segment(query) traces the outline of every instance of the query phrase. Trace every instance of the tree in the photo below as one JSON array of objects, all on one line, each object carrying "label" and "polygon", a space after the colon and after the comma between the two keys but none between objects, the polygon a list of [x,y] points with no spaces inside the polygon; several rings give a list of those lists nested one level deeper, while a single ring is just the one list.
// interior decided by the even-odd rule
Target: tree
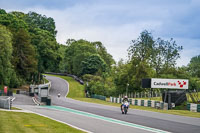
[{"label": "tree", "polygon": [[[164,60],[164,68],[167,69],[171,67],[175,67],[176,63],[176,61],[179,57],[180,59],[180,52],[183,48],[182,46],[178,46],[175,41],[171,38],[170,41],[165,41],[164,46],[164,54],[163,52]],[[164,71],[166,71],[165,69]]]},{"label": "tree", "polygon": [[108,53],[106,49],[101,42],[93,42],[93,44],[94,44],[97,51],[97,52],[105,62],[108,68],[111,68],[111,65],[115,64],[115,62],[111,55]]},{"label": "tree", "polygon": [[[145,30],[140,35],[137,40],[133,40],[132,43],[132,44],[128,50],[129,60],[128,64],[127,65],[128,69],[127,70],[127,75],[123,77],[127,77],[128,79],[128,81],[124,84],[126,85],[127,83],[131,84],[129,86],[134,90],[141,90],[141,84],[142,78],[147,78],[153,76],[154,76],[154,74],[152,66],[152,57],[153,59],[155,52],[154,54],[155,41],[153,40],[153,36],[149,32]],[[125,87],[127,86],[123,86]]]},{"label": "tree", "polygon": [[101,74],[98,75],[102,75],[102,72],[105,72],[106,68],[106,65],[104,61],[99,55],[95,54],[92,54],[94,55],[90,55],[87,59],[86,57],[86,60],[81,62],[82,70],[82,75],[87,74],[97,74],[97,72]]},{"label": "tree", "polygon": [[12,63],[14,66],[17,73],[18,74],[24,79],[27,80],[30,78],[31,74],[37,72],[37,62],[36,58],[35,51],[34,47],[31,45],[30,41],[30,37],[28,33],[28,32],[23,29],[20,29],[19,31],[14,34],[13,45],[13,56]]},{"label": "tree", "polygon": [[200,55],[194,57],[192,57],[188,66],[189,66],[189,72],[191,73],[191,77],[192,76],[200,78]]},{"label": "tree", "polygon": [[0,25],[0,84],[2,85],[6,85],[12,87],[13,87],[19,84],[18,83],[17,78],[12,65],[11,62],[13,49],[12,46],[12,34],[7,30],[5,26]]},{"label": "tree", "polygon": [[6,14],[6,11],[5,10],[0,8],[0,14]]},{"label": "tree", "polygon": [[125,92],[125,87],[126,89],[128,83],[130,88],[127,90],[134,91],[144,91],[141,87],[141,82],[143,78],[161,77],[168,78],[182,77],[186,75],[182,75],[178,74],[179,70],[175,68],[176,61],[180,56],[180,51],[182,50],[182,46],[178,46],[174,40],[172,38],[170,41],[166,41],[159,38],[156,41],[153,37],[151,33],[145,30],[140,35],[137,39],[132,41],[132,45],[129,47],[128,52],[129,60],[124,64],[116,66],[120,68],[119,72],[118,70],[117,72],[117,76],[115,77],[115,81],[117,88],[118,92],[123,93]]},{"label": "tree", "polygon": [[57,32],[55,29],[56,29],[55,23],[53,18],[49,17],[47,17],[44,15],[38,14],[35,12],[29,12],[26,17],[25,20],[29,26],[31,32],[31,30],[37,28],[48,31],[49,32],[55,37]]},{"label": "tree", "polygon": [[149,61],[152,56],[154,41],[152,36],[149,32],[145,30],[146,31],[143,31],[140,35],[137,40],[132,40],[132,44],[129,48],[128,50],[128,54],[130,59],[133,58],[138,60],[139,61]]},{"label": "tree", "polygon": [[57,42],[56,41],[55,37],[49,32],[45,30],[42,30],[38,28],[35,28],[31,33],[31,44],[33,44],[36,50],[38,62],[38,70],[39,72],[52,71],[57,71],[58,67],[59,69],[59,64],[61,60],[61,58],[58,52],[59,46]]},{"label": "tree", "polygon": [[97,52],[93,44],[87,41],[83,40],[80,40],[76,41],[72,41],[72,43],[68,44],[65,55],[65,57],[67,65],[67,72],[70,73],[80,76],[81,76],[82,72],[82,67],[81,69],[80,63],[88,58],[91,54],[95,54]]}]

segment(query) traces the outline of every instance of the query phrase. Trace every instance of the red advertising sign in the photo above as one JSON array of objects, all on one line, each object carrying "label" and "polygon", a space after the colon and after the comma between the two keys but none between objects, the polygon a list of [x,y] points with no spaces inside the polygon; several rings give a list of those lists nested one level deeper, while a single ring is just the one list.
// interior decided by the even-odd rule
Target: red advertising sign
[{"label": "red advertising sign", "polygon": [[5,86],[4,87],[4,93],[8,94],[7,93],[7,88],[9,87]]}]

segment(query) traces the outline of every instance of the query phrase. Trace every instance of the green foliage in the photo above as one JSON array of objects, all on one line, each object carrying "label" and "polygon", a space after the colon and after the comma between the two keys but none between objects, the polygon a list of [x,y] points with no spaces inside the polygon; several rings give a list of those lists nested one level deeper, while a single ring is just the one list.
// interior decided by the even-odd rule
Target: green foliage
[{"label": "green foliage", "polygon": [[191,76],[197,77],[200,78],[200,55],[193,57],[190,62],[189,65],[189,70],[191,74]]},{"label": "green foliage", "polygon": [[61,58],[58,52],[59,46],[56,41],[55,37],[47,31],[36,28],[31,33],[31,42],[35,47],[37,52],[38,66],[38,70],[39,72],[52,71],[57,71],[57,70],[59,67],[59,63],[61,60]]},{"label": "green foliage", "polygon": [[104,77],[89,74],[85,74],[83,77],[83,79],[86,83],[85,86],[85,90],[87,90],[88,91],[90,95],[94,94],[106,96],[116,95],[116,91],[114,82],[112,77],[110,76],[106,78],[102,78]]},{"label": "green foliage", "polygon": [[64,72],[67,70],[67,66],[65,60],[66,60],[65,57],[65,52],[67,48],[67,46],[65,45],[60,44],[60,46],[58,50],[58,54],[60,55],[61,60],[59,64],[59,71],[63,73]]},{"label": "green foliage", "polygon": [[27,80],[31,75],[31,74],[36,72],[37,70],[37,60],[35,58],[35,51],[34,47],[30,44],[30,38],[28,32],[23,29],[20,29],[19,31],[14,34],[13,45],[13,49],[14,49],[13,53],[13,57],[16,57],[12,59],[12,62],[14,66],[17,73],[18,74],[24,79]]},{"label": "green foliage", "polygon": [[19,30],[20,29],[27,29],[27,25],[24,20],[16,18],[18,17],[14,15],[15,14],[9,13],[7,14],[0,14],[0,24],[5,25],[6,27],[12,31],[12,33],[13,33]]},{"label": "green foliage", "polygon": [[[80,76],[81,76],[88,73],[89,74],[96,74],[101,75],[106,69],[105,67],[111,64],[106,64],[105,60],[103,59],[107,59],[111,58],[110,60],[112,59],[109,55],[109,54],[106,55],[107,52],[100,42],[94,42],[94,43],[83,40],[80,40],[76,41],[72,39],[70,41],[70,38],[67,42],[67,47],[65,55],[66,69],[67,72],[70,73]],[[105,54],[98,54],[100,53],[100,51]],[[104,57],[103,55],[104,55],[106,56]]]},{"label": "green foliage", "polygon": [[156,77],[169,78],[186,77],[187,73],[182,73],[183,70],[175,68],[176,61],[180,56],[179,52],[182,50],[182,46],[177,46],[176,42],[171,39],[170,41],[166,41],[159,38],[156,40],[154,40],[152,34],[145,30],[140,35],[137,39],[132,41],[132,45],[129,47],[128,52],[129,60],[125,63],[122,62],[122,61],[118,63],[117,67],[115,69],[116,72],[115,81],[118,95],[119,94],[125,93],[127,87],[128,87],[128,91],[141,91],[145,90],[141,88],[141,82],[143,78],[149,78]]},{"label": "green foliage", "polygon": [[0,8],[0,14],[6,14],[6,11],[5,10]]},{"label": "green foliage", "polygon": [[108,54],[106,49],[101,42],[93,42],[93,44],[96,48],[97,52],[105,62],[108,68],[111,69],[111,64],[112,66],[115,62],[111,55],[109,53]]},{"label": "green foliage", "polygon": [[[18,85],[23,84],[29,82],[33,80],[36,82],[40,82],[41,78],[41,72],[50,71],[55,71],[53,72],[59,71],[59,64],[62,59],[60,54],[58,51],[59,45],[56,41],[56,35],[55,24],[54,20],[43,15],[38,14],[34,12],[30,12],[27,14],[20,12],[15,11],[15,12],[6,13],[6,11],[0,8],[0,24],[4,25],[11,33],[10,38],[5,36],[8,40],[12,40],[11,41],[12,48],[10,48],[11,52],[11,56],[9,60],[4,56],[2,60],[6,60],[11,63],[12,63],[10,67],[8,64],[8,69],[12,69],[13,71],[9,70],[9,73],[6,73],[6,76],[8,76],[7,80],[2,82],[2,84],[9,84],[9,86],[17,87]],[[0,67],[3,67],[2,64]],[[0,54],[3,55],[5,54]]]},{"label": "green foliage", "polygon": [[13,49],[12,44],[12,39],[11,41],[12,35],[4,26],[0,25],[0,84],[2,85],[6,85],[14,88],[15,84],[18,84],[17,78],[12,65],[11,62]]},{"label": "green foliage", "polygon": [[55,24],[54,19],[50,17],[46,17],[45,15],[38,14],[34,12],[29,12],[26,16],[25,20],[29,26],[30,30],[33,29],[39,28],[39,29],[47,31],[53,35],[55,38],[57,31],[54,29],[56,28]]},{"label": "green foliage", "polygon": [[87,74],[96,74],[98,72],[100,73],[105,72],[106,66],[106,65],[103,60],[99,55],[93,54],[95,55],[92,55],[87,58],[86,59],[86,60],[81,62],[82,70],[82,75]]}]

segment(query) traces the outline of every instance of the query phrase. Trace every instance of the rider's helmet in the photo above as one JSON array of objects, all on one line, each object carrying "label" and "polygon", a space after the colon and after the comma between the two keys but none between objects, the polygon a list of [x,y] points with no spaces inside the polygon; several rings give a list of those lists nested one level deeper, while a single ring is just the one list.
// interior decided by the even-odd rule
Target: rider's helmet
[{"label": "rider's helmet", "polygon": [[128,97],[129,96],[124,96],[124,99],[127,99]]}]

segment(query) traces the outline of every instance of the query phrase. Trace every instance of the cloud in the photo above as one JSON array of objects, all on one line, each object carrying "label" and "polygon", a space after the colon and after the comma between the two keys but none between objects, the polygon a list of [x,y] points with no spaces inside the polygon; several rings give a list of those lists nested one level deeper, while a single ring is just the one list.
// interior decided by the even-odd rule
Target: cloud
[{"label": "cloud", "polygon": [[34,1],[20,0],[14,4],[13,0],[1,0],[0,4],[4,9],[8,9],[9,11],[18,10],[25,12],[32,11],[54,18],[58,32],[57,37],[57,41],[64,44],[66,40],[70,38],[79,39],[85,39],[89,41],[101,41],[107,48],[108,52],[112,54],[115,60],[119,60],[121,58],[126,58],[127,54],[127,50],[130,45],[131,40],[137,39],[137,38],[142,31],[146,29],[153,32],[154,38],[160,37],[166,40],[173,38],[176,40],[178,45],[182,45],[184,49],[181,55],[182,58],[178,60],[178,65],[188,65],[190,58],[199,54],[200,42],[199,38],[200,36],[200,32],[199,28],[200,18],[198,14],[200,11],[200,2],[197,0],[173,0],[169,1],[151,0],[125,0],[127,1],[115,0],[111,1],[105,0],[67,0],[56,0],[58,1],[48,0]]}]

